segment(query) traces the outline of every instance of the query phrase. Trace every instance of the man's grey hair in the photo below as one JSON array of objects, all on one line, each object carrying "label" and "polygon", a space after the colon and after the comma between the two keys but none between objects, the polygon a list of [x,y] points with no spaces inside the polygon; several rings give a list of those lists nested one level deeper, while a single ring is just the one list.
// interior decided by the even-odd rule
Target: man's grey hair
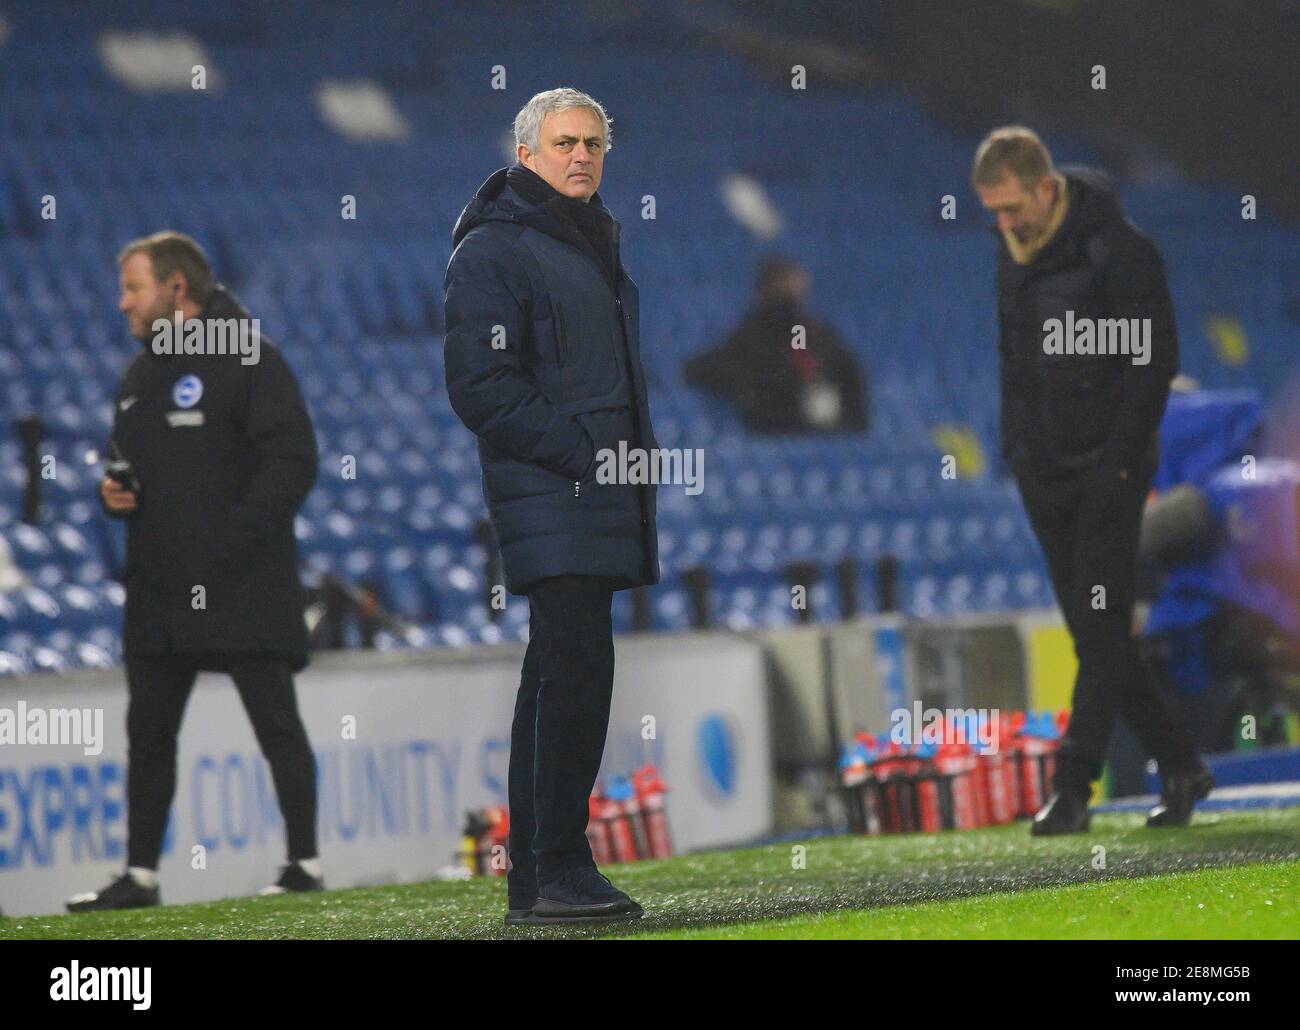
[{"label": "man's grey hair", "polygon": [[595,112],[603,127],[605,149],[607,153],[612,147],[612,122],[601,104],[589,95],[572,88],[564,87],[541,92],[532,97],[518,113],[514,122],[514,133],[516,145],[524,145],[534,154],[540,147],[540,128],[546,116],[551,113],[579,107],[589,108]]}]

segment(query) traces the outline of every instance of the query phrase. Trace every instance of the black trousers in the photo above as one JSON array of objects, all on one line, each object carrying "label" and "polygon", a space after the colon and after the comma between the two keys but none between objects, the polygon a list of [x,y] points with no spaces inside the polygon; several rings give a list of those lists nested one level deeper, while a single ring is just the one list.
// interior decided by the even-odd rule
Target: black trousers
[{"label": "black trousers", "polygon": [[510,824],[508,891],[512,897],[528,897],[567,870],[594,863],[586,834],[590,795],[599,771],[607,733],[614,672],[614,652],[611,611],[613,589],[609,581],[589,576],[566,576],[543,580],[530,591],[530,632],[513,719],[508,783]]},{"label": "black trousers", "polygon": [[182,655],[128,658],[126,665],[129,696],[127,719],[128,749],[127,788],[128,814],[128,865],[157,869],[167,817],[175,791],[177,735],[199,669],[218,667],[230,673],[270,769],[286,829],[289,861],[316,856],[316,773],[313,755],[297,707],[289,662],[271,655],[230,653],[214,660]]},{"label": "black trousers", "polygon": [[1058,783],[1083,791],[1101,772],[1116,718],[1122,716],[1146,751],[1157,761],[1162,775],[1189,769],[1198,764],[1192,740],[1140,656],[1130,629],[1135,596],[1136,562],[1142,513],[1156,467],[1149,463],[1122,480],[1115,469],[1093,468],[1059,479],[1043,479],[1017,469],[1017,479],[1026,512],[1045,555],[1060,608],[1072,636],[1079,665],[1073,692],[1071,717],[1058,760]]}]

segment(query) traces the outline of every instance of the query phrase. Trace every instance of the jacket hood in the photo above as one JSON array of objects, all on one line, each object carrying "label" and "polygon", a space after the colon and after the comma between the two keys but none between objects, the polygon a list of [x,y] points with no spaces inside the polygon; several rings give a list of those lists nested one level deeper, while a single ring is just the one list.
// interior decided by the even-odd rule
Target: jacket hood
[{"label": "jacket hood", "polygon": [[[529,226],[557,238],[565,238],[566,232],[556,215],[549,210],[546,203],[529,203],[507,181],[508,167],[503,167],[492,173],[463,210],[453,230],[453,249],[457,246],[472,229],[481,224],[493,221],[513,222]],[[594,208],[606,210],[597,190],[588,202]]]},{"label": "jacket hood", "polygon": [[1080,166],[1063,166],[1060,170],[1067,180],[1072,209],[1062,234],[1072,234],[1076,232],[1089,232],[1103,224],[1123,218],[1113,178],[1104,170]]},{"label": "jacket hood", "polygon": [[1057,172],[1065,181],[1067,211],[1062,222],[1052,230],[1048,239],[1031,245],[1018,247],[1013,239],[994,225],[989,230],[998,240],[1005,255],[1017,265],[1024,266],[1037,261],[1042,255],[1055,252],[1070,241],[1090,235],[1103,225],[1123,218],[1114,181],[1105,170],[1080,166],[1061,166]]},{"label": "jacket hood", "polygon": [[[222,283],[216,283],[208,301],[197,316],[198,320],[217,319],[250,319],[251,315],[238,299]],[[152,336],[138,341],[146,354],[153,358],[164,356],[156,354],[151,346]]]},{"label": "jacket hood", "polygon": [[201,319],[215,318],[219,319],[236,318],[251,318],[249,312],[235,296],[223,284],[217,283],[214,288],[208,302],[204,307],[199,317]]}]

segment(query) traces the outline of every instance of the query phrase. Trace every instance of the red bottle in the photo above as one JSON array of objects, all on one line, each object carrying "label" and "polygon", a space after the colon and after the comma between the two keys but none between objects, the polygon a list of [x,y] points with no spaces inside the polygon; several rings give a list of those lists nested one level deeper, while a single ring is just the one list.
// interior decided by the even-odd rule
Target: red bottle
[{"label": "red bottle", "polygon": [[979,825],[976,794],[977,788],[974,775],[975,763],[966,745],[949,743],[939,747],[934,760],[934,764],[939,773],[947,780],[951,804],[951,829],[969,829]]},{"label": "red bottle", "polygon": [[606,793],[613,799],[620,802],[632,835],[634,848],[631,860],[649,857],[650,849],[644,813],[633,783],[628,777],[619,776],[612,779],[606,789]]},{"label": "red bottle", "polygon": [[943,829],[942,798],[941,784],[944,779],[932,761],[937,749],[931,744],[916,745],[908,759],[906,767],[909,782],[916,829],[922,832],[937,832]]},{"label": "red bottle", "polygon": [[589,799],[589,820],[586,833],[592,852],[593,859],[598,866],[609,864],[613,859],[608,825],[602,815],[605,800],[598,791],[593,793]]},{"label": "red bottle", "polygon": [[998,712],[991,715],[997,748],[992,753],[978,753],[977,759],[986,782],[989,822],[995,825],[1007,824],[1015,819],[1019,810],[1019,796],[1015,775],[1008,759],[1007,740],[1009,729]]},{"label": "red bottle", "polygon": [[624,806],[624,799],[618,796],[622,792],[615,781],[599,796],[598,815],[608,834],[611,862],[636,861],[637,853],[634,833]]},{"label": "red bottle", "polygon": [[1021,739],[1021,781],[1023,810],[1026,815],[1032,816],[1046,803],[1051,791],[1055,761],[1056,742],[1030,733],[1025,733]]},{"label": "red bottle", "polygon": [[508,854],[509,826],[508,809],[501,805],[485,810],[484,815],[489,825],[480,838],[480,868],[485,875],[498,876],[505,876],[509,866]]},{"label": "red bottle", "polygon": [[657,768],[652,765],[646,765],[632,773],[632,782],[643,815],[650,857],[661,858],[672,856],[673,851],[666,809],[666,794],[668,789],[660,779]]},{"label": "red bottle", "polygon": [[870,767],[878,786],[877,794],[880,802],[880,819],[882,831],[892,833],[907,832],[913,829],[910,800],[906,786],[905,756],[898,744],[891,741],[879,754]]}]

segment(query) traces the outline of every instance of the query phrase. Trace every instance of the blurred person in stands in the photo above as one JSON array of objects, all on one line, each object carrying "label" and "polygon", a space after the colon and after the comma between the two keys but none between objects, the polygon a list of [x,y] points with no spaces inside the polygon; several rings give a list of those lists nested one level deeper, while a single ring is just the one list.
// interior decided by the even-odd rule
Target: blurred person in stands
[{"label": "blurred person in stands", "polygon": [[746,428],[755,433],[782,434],[829,432],[866,432],[869,424],[869,386],[856,358],[832,325],[811,319],[804,308],[811,284],[809,273],[795,260],[772,256],[760,262],[755,276],[755,300],[740,324],[721,345],[687,360],[684,371],[686,382],[734,403]]},{"label": "blurred person in stands", "polygon": [[213,279],[206,256],[193,239],[171,231],[129,242],[118,258],[121,310],[142,350],[129,365],[116,393],[108,472],[99,485],[106,514],[127,521],[126,599],[124,645],[128,687],[127,870],[103,890],[71,899],[66,907],[73,912],[158,905],[157,871],[164,830],[175,788],[177,736],[198,671],[217,670],[231,675],[273,777],[288,839],[288,861],[269,893],[322,888],[316,838],[316,786],[313,754],[298,711],[292,676],[307,664],[307,639],[293,520],[316,477],[317,451],[313,427],[290,367],[234,296]]},{"label": "blurred person in stands", "polygon": [[453,233],[454,252],[445,276],[445,375],[452,407],[478,439],[485,498],[500,551],[507,589],[530,599],[530,631],[512,727],[508,785],[510,824],[507,925],[638,918],[642,908],[597,871],[586,835],[590,796],[601,762],[608,725],[614,670],[611,606],[614,591],[658,582],[654,486],[596,476],[602,454],[656,449],[640,357],[638,290],[620,260],[620,228],[597,193],[611,141],[609,119],[599,102],[573,89],[556,89],[534,95],[514,120],[517,163],[492,173],[463,211]]},{"label": "blurred person in stands", "polygon": [[[1079,662],[1068,729],[1061,744],[1053,794],[1033,820],[1034,836],[1087,830],[1091,784],[1101,773],[1115,720],[1122,716],[1159,767],[1163,792],[1146,825],[1186,826],[1196,801],[1208,795],[1214,783],[1168,699],[1159,690],[1131,635],[1141,514],[1158,464],[1158,429],[1178,362],[1177,333],[1163,263],[1153,243],[1123,217],[1110,176],[1098,169],[1054,167],[1049,151],[1029,128],[1013,126],[996,129],[980,144],[973,163],[972,184],[983,206],[996,216],[1002,454],[1013,470],[1029,520],[1042,547]],[[1129,320],[1127,342],[1121,348],[1117,320]],[[1102,331],[1110,334],[1110,346],[1099,346]]]}]

